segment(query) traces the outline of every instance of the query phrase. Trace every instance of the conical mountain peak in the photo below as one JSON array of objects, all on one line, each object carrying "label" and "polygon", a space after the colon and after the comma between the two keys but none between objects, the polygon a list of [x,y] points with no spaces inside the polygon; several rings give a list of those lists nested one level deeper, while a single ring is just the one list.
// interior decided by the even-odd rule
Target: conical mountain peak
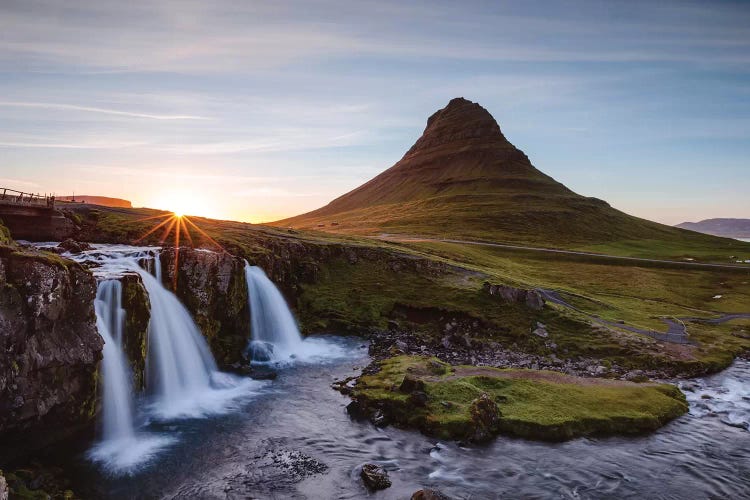
[{"label": "conical mountain peak", "polygon": [[416,153],[459,142],[489,142],[509,144],[503,135],[498,124],[490,113],[479,104],[458,96],[450,101],[448,105],[437,111],[429,117],[426,127],[421,137],[406,154],[405,158]]},{"label": "conical mountain peak", "polygon": [[455,98],[429,118],[423,134],[400,161],[364,184],[314,211],[274,223],[279,226],[368,235],[386,233],[545,245],[551,242],[571,246],[648,237],[659,238],[675,233],[673,229],[629,216],[612,208],[603,201],[578,195],[534,167],[526,155],[507,141],[492,115],[480,105],[463,98]]}]

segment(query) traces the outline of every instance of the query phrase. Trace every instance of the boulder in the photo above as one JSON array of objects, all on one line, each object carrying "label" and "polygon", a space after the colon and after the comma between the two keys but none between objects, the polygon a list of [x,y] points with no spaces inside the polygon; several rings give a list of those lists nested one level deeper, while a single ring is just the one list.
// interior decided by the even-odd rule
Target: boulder
[{"label": "boulder", "polygon": [[410,393],[417,391],[425,391],[425,385],[423,381],[415,376],[411,374],[406,374],[403,379],[399,387],[399,392]]},{"label": "boulder", "polygon": [[531,332],[535,335],[542,338],[547,338],[549,334],[546,328],[546,327],[547,326],[540,322],[538,322],[537,321],[535,329]]},{"label": "boulder", "polygon": [[77,242],[71,238],[67,238],[58,245],[58,248],[63,249],[63,250],[72,254],[79,254],[83,252],[92,248],[88,243],[82,242]]},{"label": "boulder", "polygon": [[498,430],[501,413],[496,403],[489,394],[483,393],[480,397],[472,401],[469,410],[471,418],[472,424],[470,439],[475,442],[482,442],[487,441],[493,437]]},{"label": "boulder", "polygon": [[436,490],[426,488],[417,491],[411,496],[411,500],[450,500],[450,498],[442,493]]},{"label": "boulder", "polygon": [[371,492],[388,488],[392,485],[386,470],[377,464],[368,463],[362,466],[361,477],[364,483]]}]

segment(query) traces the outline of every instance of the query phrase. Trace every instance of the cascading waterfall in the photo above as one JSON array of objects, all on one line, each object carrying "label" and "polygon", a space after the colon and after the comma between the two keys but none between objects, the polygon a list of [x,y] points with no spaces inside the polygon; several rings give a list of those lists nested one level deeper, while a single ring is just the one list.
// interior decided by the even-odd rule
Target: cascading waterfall
[{"label": "cascading waterfall", "polygon": [[271,282],[262,269],[245,262],[245,270],[251,315],[251,341],[248,348],[251,359],[256,362],[283,361],[299,353],[303,342],[295,320],[278,288]]},{"label": "cascading waterfall", "polygon": [[248,345],[248,353],[252,363],[284,363],[292,360],[309,361],[321,361],[327,358],[337,358],[345,355],[344,351],[336,345],[328,342],[323,338],[302,338],[296,322],[280,291],[259,267],[250,265],[245,261],[245,270],[251,319],[251,340]]},{"label": "cascading waterfall", "polygon": [[132,440],[135,435],[133,421],[131,377],[122,348],[122,335],[125,317],[125,312],[122,306],[122,284],[117,280],[105,280],[99,282],[95,302],[95,308],[98,330],[105,342],[103,351],[102,370],[103,387],[102,394],[103,441],[122,441]]},{"label": "cascading waterfall", "polygon": [[206,342],[186,309],[172,292],[168,290],[154,276],[139,268],[138,272],[148,293],[151,309],[151,317],[149,325],[147,365],[149,390],[156,395],[155,407],[162,416],[180,416],[193,401],[212,387],[212,376],[217,370],[216,364]]},{"label": "cascading waterfall", "polygon": [[[132,473],[162,449],[174,441],[174,437],[136,430],[135,421],[147,424],[152,416],[158,419],[171,419],[185,417],[200,417],[236,409],[242,400],[257,394],[257,390],[263,383],[219,372],[208,346],[186,308],[180,303],[176,296],[162,285],[158,249],[120,245],[96,245],[93,250],[69,257],[80,262],[95,264],[94,273],[100,281],[95,304],[98,329],[105,342],[102,365],[102,439],[88,453],[89,458],[101,464],[110,472],[117,475]],[[152,395],[150,403],[140,409],[147,411],[137,420],[135,416],[131,374],[122,348],[126,312],[122,306],[122,283],[117,279],[130,272],[138,272],[148,294],[151,317],[149,322],[147,364],[147,389]],[[154,272],[155,276],[146,271],[144,267]]]},{"label": "cascading waterfall", "polygon": [[136,433],[134,421],[131,375],[122,347],[124,322],[126,313],[122,306],[122,283],[116,279],[105,279],[99,282],[95,302],[95,309],[98,330],[104,341],[102,364],[102,440],[90,450],[88,455],[92,460],[100,463],[112,473],[129,473],[136,469],[139,464],[149,459],[158,451],[172,441],[168,438]]}]

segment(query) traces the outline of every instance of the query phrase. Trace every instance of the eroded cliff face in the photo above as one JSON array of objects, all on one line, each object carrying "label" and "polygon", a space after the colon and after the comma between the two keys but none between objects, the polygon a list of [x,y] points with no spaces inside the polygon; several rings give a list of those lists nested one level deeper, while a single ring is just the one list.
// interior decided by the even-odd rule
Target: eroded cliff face
[{"label": "eroded cliff face", "polygon": [[218,364],[225,367],[240,361],[247,345],[250,331],[248,298],[243,259],[224,252],[217,252],[188,248],[180,248],[178,258],[174,248],[165,248],[160,255],[165,286],[173,290],[182,303],[187,307],[202,332],[206,338]]},{"label": "eroded cliff face", "polygon": [[67,435],[89,422],[95,413],[97,390],[97,367],[102,355],[103,341],[97,331],[94,309],[96,283],[92,274],[77,264],[53,255],[36,251],[5,246],[0,248],[0,394],[0,461],[19,456]]}]

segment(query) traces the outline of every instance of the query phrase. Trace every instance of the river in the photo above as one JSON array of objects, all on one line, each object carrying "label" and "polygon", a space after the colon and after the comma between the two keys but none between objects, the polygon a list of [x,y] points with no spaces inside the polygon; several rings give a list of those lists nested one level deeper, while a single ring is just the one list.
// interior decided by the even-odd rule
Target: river
[{"label": "river", "polygon": [[349,400],[329,387],[333,381],[355,374],[369,362],[366,346],[359,339],[328,337],[317,341],[326,342],[340,355],[281,368],[277,379],[262,385],[255,396],[242,401],[222,415],[199,419],[186,419],[148,425],[148,433],[170,435],[176,442],[128,477],[110,477],[86,459],[83,450],[89,443],[81,443],[81,453],[64,465],[78,493],[87,498],[174,498],[195,499],[276,498],[361,498],[369,495],[358,479],[358,467],[367,462],[378,462],[389,469],[393,487],[370,496],[385,499],[404,499],[423,486],[438,489],[455,498],[665,498],[684,499],[715,498],[747,498],[750,494],[750,432],[746,429],[750,412],[750,362],[740,361],[719,375],[685,384],[692,412],[648,436],[633,438],[583,439],[554,444],[500,437],[490,445],[463,447],[392,427],[382,429],[350,419],[344,408]]}]

